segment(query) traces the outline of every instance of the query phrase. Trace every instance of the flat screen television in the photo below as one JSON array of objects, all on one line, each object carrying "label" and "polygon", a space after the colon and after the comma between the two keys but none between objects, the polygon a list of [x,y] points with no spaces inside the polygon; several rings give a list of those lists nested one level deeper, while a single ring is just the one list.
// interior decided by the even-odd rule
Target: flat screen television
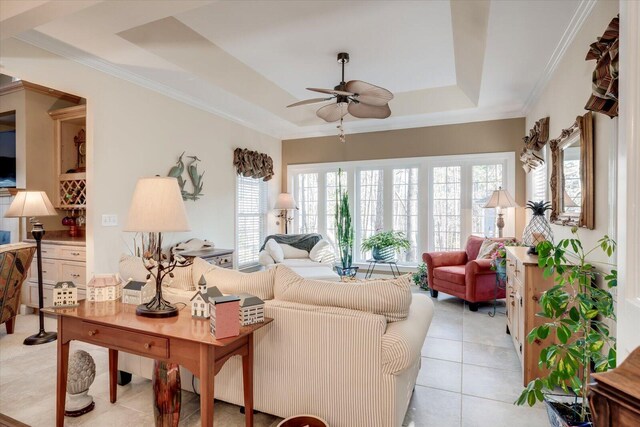
[{"label": "flat screen television", "polygon": [[15,111],[12,112],[0,114],[0,188],[16,188],[16,141],[15,118]]}]

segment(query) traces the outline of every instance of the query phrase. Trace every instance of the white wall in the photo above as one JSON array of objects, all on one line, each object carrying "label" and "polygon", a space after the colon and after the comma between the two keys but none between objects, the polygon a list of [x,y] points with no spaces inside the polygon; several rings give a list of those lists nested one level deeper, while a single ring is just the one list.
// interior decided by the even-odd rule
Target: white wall
[{"label": "white wall", "polygon": [[[550,116],[550,139],[557,138],[563,128],[567,128],[573,124],[577,116],[587,113],[584,107],[591,93],[591,79],[596,61],[585,61],[585,57],[591,44],[602,34],[611,20],[618,12],[618,2],[601,0],[596,5],[569,47],[539,99],[526,118],[526,125],[529,130],[539,118]],[[586,247],[592,247],[604,234],[612,234],[616,231],[610,229],[610,219],[615,217],[615,205],[610,209],[609,200],[611,190],[615,191],[615,182],[610,179],[610,164],[614,160],[615,152],[612,156],[611,146],[615,146],[617,138],[616,129],[617,120],[599,113],[594,113],[595,191],[595,230],[580,229],[579,234]],[[555,241],[571,236],[570,227],[552,225]],[[548,176],[551,177],[551,155],[547,151],[548,167]],[[531,181],[527,179],[527,196],[531,196]],[[598,256],[592,260],[606,261],[606,257]]]},{"label": "white wall", "polygon": [[[187,201],[186,205],[192,232],[166,236],[169,241],[179,241],[193,236],[213,241],[218,247],[231,248],[235,247],[235,173],[232,166],[233,150],[237,147],[249,148],[267,153],[273,158],[276,175],[269,183],[270,200],[274,200],[280,190],[281,141],[159,94],[14,39],[8,39],[0,43],[1,72],[87,98],[87,151],[89,202],[87,228],[88,274],[112,272],[117,271],[117,262],[120,254],[126,251],[133,234],[121,232],[137,178],[142,176],[165,175],[183,150],[200,158],[199,170],[205,170],[203,196],[198,202]],[[101,216],[108,213],[118,215],[119,223],[118,227],[101,227]],[[269,232],[276,232],[275,217],[269,216]]]}]

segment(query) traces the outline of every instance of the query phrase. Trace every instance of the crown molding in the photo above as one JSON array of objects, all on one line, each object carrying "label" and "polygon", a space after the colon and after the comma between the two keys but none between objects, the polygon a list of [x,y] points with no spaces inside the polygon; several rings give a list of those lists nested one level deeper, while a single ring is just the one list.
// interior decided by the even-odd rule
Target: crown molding
[{"label": "crown molding", "polygon": [[526,116],[540,97],[543,91],[546,87],[570,45],[597,3],[597,0],[582,0],[578,6],[563,35],[551,56],[542,74],[524,104],[522,111],[522,115]]},{"label": "crown molding", "polygon": [[280,139],[280,133],[272,129],[259,128],[252,123],[214,107],[188,94],[134,73],[117,66],[96,56],[81,50],[34,30],[30,30],[14,37],[19,40],[99,71],[120,79],[143,87],[183,103],[218,116],[259,132]]}]

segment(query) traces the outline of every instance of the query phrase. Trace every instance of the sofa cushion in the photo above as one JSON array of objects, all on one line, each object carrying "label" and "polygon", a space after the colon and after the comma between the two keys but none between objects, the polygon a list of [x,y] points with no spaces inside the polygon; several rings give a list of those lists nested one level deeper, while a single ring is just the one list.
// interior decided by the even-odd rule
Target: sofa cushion
[{"label": "sofa cushion", "polygon": [[476,259],[491,259],[492,254],[497,251],[499,243],[493,240],[489,239],[485,239],[481,245]]},{"label": "sofa cushion", "polygon": [[459,265],[457,266],[449,266],[439,267],[434,269],[434,278],[458,284],[464,286],[465,284],[465,265]]},{"label": "sofa cushion", "polygon": [[207,271],[204,275],[208,287],[216,286],[222,293],[227,294],[249,293],[265,300],[273,299],[274,295],[273,289],[274,285],[275,269],[269,269],[265,271],[247,273],[243,273],[236,270],[227,269],[214,266],[211,270]]},{"label": "sofa cushion", "polygon": [[300,259],[309,258],[309,252],[301,249],[296,248],[288,244],[281,243],[277,245],[279,245],[282,250],[285,259]]},{"label": "sofa cushion", "polygon": [[146,282],[149,271],[145,267],[142,258],[131,255],[122,254],[119,261],[119,274],[121,279],[125,281],[131,280],[143,282]]},{"label": "sofa cushion", "polygon": [[273,239],[269,239],[265,245],[265,249],[277,264],[283,262],[284,258],[284,254],[283,250],[277,242]]},{"label": "sofa cushion", "polygon": [[332,253],[332,249],[331,245],[328,241],[323,239],[318,242],[311,250],[309,253],[309,258],[313,261],[318,262],[322,262],[323,259],[331,253]]},{"label": "sofa cushion", "polygon": [[171,278],[168,274],[163,281],[163,286],[166,285],[172,288],[174,288],[188,291],[192,291],[196,289],[194,285],[194,279],[191,265],[183,266],[177,265],[170,273],[174,275]]},{"label": "sofa cushion", "polygon": [[193,260],[192,269],[192,278],[194,289],[197,288],[200,279],[207,271],[211,270],[214,266],[205,260],[196,256]]},{"label": "sofa cushion", "polygon": [[410,275],[405,275],[395,279],[340,283],[329,281],[315,280],[303,278],[285,266],[279,265],[275,270],[275,276],[274,295],[276,299],[312,305],[338,307],[351,309],[383,315],[390,322],[403,320],[407,317],[412,296],[410,288]]},{"label": "sofa cushion", "polygon": [[319,263],[315,262],[308,258],[304,259],[286,259],[280,264],[289,267],[301,268],[302,267],[318,267]]}]

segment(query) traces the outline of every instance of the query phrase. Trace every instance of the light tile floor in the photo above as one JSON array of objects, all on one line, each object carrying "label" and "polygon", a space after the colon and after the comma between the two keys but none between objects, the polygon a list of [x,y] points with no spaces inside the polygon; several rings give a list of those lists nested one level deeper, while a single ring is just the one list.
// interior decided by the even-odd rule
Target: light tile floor
[{"label": "light tile floor", "polygon": [[[461,300],[441,294],[436,303],[435,315],[422,352],[422,368],[419,374],[415,391],[405,418],[405,426],[454,427],[513,426],[534,427],[547,425],[546,414],[542,408],[515,407],[512,403],[520,392],[520,366],[509,337],[505,332],[505,317],[500,315],[493,318],[488,317],[489,306],[483,306],[478,313],[471,313]],[[7,336],[4,326],[0,326],[0,412],[34,427],[54,426],[56,350],[56,342],[32,347],[22,345],[23,339],[37,330],[37,315],[28,315],[17,318],[15,334]],[[153,414],[151,408],[152,389],[150,380],[135,377],[129,385],[118,387],[118,402],[112,405],[108,401],[107,351],[88,344],[72,342],[71,350],[84,349],[94,357],[98,374],[90,390],[97,404],[93,411],[78,418],[66,418],[65,426],[153,426]],[[215,408],[215,426],[244,426],[244,417],[236,406],[216,401]],[[183,390],[181,426],[200,426],[199,397]],[[281,419],[259,412],[255,418],[256,427],[275,427]],[[55,330],[56,325],[53,319],[46,318],[46,330]]]}]

